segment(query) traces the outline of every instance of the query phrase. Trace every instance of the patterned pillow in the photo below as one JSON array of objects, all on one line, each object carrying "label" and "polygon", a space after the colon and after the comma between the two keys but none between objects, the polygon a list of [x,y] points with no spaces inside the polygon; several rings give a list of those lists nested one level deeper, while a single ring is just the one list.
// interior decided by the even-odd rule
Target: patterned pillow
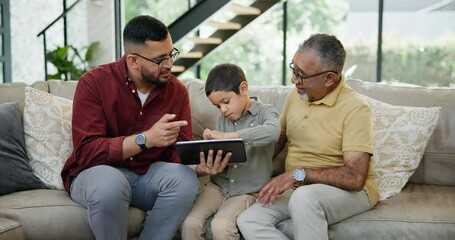
[{"label": "patterned pillow", "polygon": [[431,136],[437,124],[441,109],[440,107],[417,107],[395,106],[367,97],[365,97],[372,109],[372,116],[375,151],[374,149],[375,176],[379,189],[380,200],[384,200],[393,196],[400,192],[419,165]]},{"label": "patterned pillow", "polygon": [[54,189],[64,189],[60,173],[64,164],[72,151],[71,121],[72,113],[72,101],[26,86],[25,95],[24,120],[24,129],[26,149],[29,157],[31,167],[39,178],[50,187]]}]

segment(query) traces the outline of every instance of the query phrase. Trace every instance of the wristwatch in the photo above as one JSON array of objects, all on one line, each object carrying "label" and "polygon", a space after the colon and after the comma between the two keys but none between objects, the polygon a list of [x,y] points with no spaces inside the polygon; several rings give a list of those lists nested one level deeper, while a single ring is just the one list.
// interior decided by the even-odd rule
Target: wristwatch
[{"label": "wristwatch", "polygon": [[305,180],[306,174],[304,169],[298,169],[298,168],[293,171],[293,181],[294,179],[293,187],[296,188],[303,185]]},{"label": "wristwatch", "polygon": [[140,147],[142,151],[146,151],[147,149],[146,144],[145,146],[146,141],[146,137],[145,134],[141,132],[142,133],[138,133],[135,138],[135,143]]}]

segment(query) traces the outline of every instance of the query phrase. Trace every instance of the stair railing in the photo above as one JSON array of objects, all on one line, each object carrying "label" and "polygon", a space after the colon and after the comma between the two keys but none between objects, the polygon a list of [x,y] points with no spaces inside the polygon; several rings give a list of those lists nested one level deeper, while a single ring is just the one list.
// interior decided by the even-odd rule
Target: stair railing
[{"label": "stair railing", "polygon": [[[66,0],[63,0],[63,7],[64,11],[55,19],[49,24],[40,32],[37,35],[39,38],[42,34],[43,36],[44,58],[45,79],[46,82],[48,80],[47,57],[47,45],[46,40],[47,42],[46,35],[46,31],[51,27],[59,20],[64,17],[64,44],[66,47],[67,43],[66,20],[66,16],[70,10],[82,0],[78,0],[72,4],[69,8],[66,8]],[[65,81],[67,77],[65,74]]]}]

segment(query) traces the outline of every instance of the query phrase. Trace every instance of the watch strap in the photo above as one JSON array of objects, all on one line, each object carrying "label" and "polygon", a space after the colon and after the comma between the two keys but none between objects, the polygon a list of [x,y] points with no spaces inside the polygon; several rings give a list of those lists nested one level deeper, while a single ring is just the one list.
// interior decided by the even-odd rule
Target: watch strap
[{"label": "watch strap", "polygon": [[146,151],[147,149],[146,145],[144,144],[138,144],[142,151]]}]

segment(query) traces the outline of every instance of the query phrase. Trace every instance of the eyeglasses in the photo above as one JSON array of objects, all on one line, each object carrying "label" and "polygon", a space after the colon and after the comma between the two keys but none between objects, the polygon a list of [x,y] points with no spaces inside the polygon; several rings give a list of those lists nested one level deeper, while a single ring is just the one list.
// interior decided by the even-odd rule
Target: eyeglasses
[{"label": "eyeglasses", "polygon": [[176,48],[174,47],[172,51],[173,52],[169,54],[169,57],[165,57],[160,60],[154,60],[143,56],[138,53],[132,53],[132,54],[140,57],[153,63],[157,64],[159,68],[164,68],[165,64],[169,63],[168,62],[168,61],[172,61],[172,63],[175,61],[180,53],[180,51]]},{"label": "eyeglasses", "polygon": [[294,67],[294,63],[292,61],[289,65],[290,68],[293,74],[296,78],[299,84],[302,84],[303,82],[303,80],[313,77],[321,75],[327,73],[331,72],[332,73],[338,74],[338,72],[330,70],[329,71],[325,71],[310,75],[304,76],[300,76],[302,75],[298,74]]}]

